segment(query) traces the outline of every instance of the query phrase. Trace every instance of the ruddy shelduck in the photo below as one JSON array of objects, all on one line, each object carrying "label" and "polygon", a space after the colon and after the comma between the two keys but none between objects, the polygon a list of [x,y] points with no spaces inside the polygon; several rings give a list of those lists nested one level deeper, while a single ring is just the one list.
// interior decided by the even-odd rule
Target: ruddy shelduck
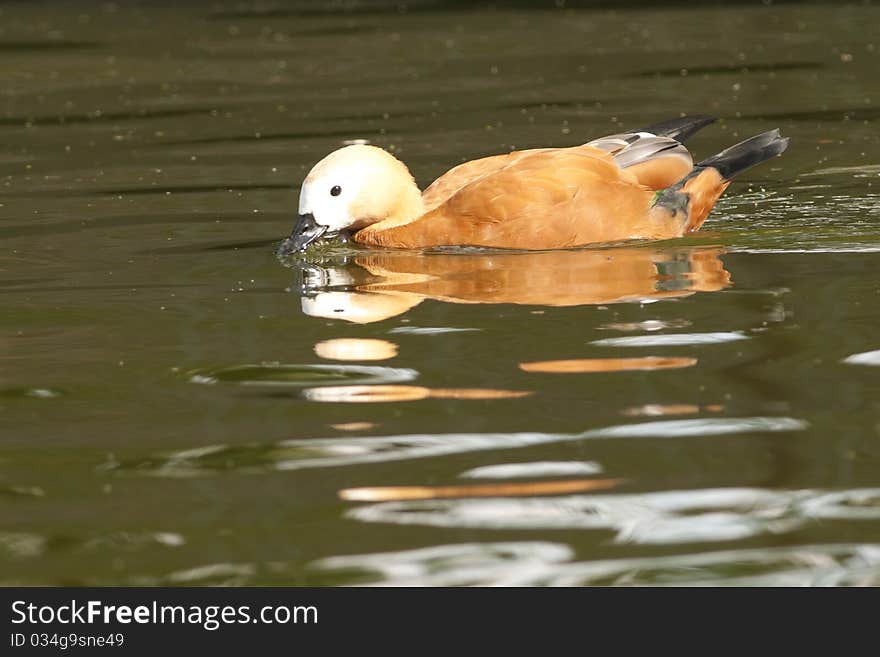
[{"label": "ruddy shelduck", "polygon": [[774,130],[752,137],[694,165],[693,158],[681,142],[715,119],[705,116],[691,116],[658,123],[641,130],[604,137],[576,147],[522,150],[475,160],[454,167],[421,193],[407,167],[387,151],[371,145],[350,145],[332,152],[313,167],[301,187],[297,222],[291,235],[281,244],[280,254],[299,252],[315,240],[349,234],[360,244],[396,248],[420,248],[440,246],[468,246],[536,250],[555,249],[639,239],[657,240],[679,237],[698,230],[734,175],[784,152],[789,141]]}]

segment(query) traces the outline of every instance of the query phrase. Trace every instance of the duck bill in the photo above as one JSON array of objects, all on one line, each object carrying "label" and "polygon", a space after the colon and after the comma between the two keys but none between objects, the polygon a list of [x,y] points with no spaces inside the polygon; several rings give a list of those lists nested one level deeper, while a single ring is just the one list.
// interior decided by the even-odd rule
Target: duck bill
[{"label": "duck bill", "polygon": [[319,238],[327,232],[328,227],[318,224],[311,213],[299,215],[291,235],[284,240],[279,247],[278,254],[284,256],[303,251],[310,244]]}]

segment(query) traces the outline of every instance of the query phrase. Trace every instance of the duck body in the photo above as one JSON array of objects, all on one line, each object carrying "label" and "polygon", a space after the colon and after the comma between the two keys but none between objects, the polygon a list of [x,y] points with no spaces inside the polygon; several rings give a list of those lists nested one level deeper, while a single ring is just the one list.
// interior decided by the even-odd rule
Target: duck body
[{"label": "duck body", "polygon": [[679,237],[698,230],[734,175],[785,151],[788,142],[774,130],[744,141],[696,165],[682,141],[714,119],[702,115],[667,121],[641,130],[604,137],[580,146],[526,150],[469,161],[450,170],[420,193],[406,167],[383,149],[365,145],[349,146],[336,151],[313,167],[301,190],[298,225],[281,249],[299,250],[319,236],[352,230],[355,242],[371,246],[412,249],[439,246],[471,246],[512,249],[545,250],[639,239],[657,240]]},{"label": "duck body", "polygon": [[[651,217],[651,203],[655,190],[616,165],[611,155],[590,145],[571,148],[529,150],[473,161],[452,170],[433,183],[423,194],[425,212],[415,220],[404,224],[379,222],[354,233],[353,240],[368,245],[403,248],[463,245],[517,249],[550,249],[639,238],[660,239],[680,236],[684,230],[681,221],[669,221],[664,217]],[[678,158],[667,166],[680,170]]]}]

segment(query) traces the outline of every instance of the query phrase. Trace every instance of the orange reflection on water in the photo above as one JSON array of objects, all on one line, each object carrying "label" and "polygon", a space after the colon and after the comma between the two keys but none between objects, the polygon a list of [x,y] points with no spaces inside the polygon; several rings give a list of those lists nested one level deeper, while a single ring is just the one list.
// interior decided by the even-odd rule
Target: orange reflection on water
[{"label": "orange reflection on water", "polygon": [[311,388],[302,392],[309,401],[326,402],[361,403],[413,401],[429,398],[454,399],[502,399],[519,398],[531,395],[532,391],[519,391],[488,389],[431,389],[426,387],[402,385],[354,385],[350,386],[331,386]]},{"label": "orange reflection on water", "polygon": [[[721,290],[732,284],[720,258],[722,250],[716,247],[652,247],[642,246],[543,252],[426,253],[403,252],[399,253],[379,252],[358,255],[352,262],[337,266],[310,265],[303,271],[307,276],[306,295],[302,297],[302,311],[311,316],[365,323],[378,321],[402,314],[427,299],[452,303],[519,304],[546,306],[576,306],[665,299]],[[345,292],[338,289],[340,282],[345,282]]]},{"label": "orange reflection on water", "polygon": [[367,502],[479,497],[508,497],[554,495],[608,489],[617,486],[623,479],[580,479],[550,481],[468,485],[436,486],[404,486],[370,487],[343,489],[338,494],[341,499],[352,501],[363,501]]},{"label": "orange reflection on water", "polygon": [[701,411],[714,412],[719,412],[723,410],[723,406],[715,404],[701,406],[693,404],[669,404],[665,405],[657,404],[648,404],[637,407],[629,407],[620,412],[624,415],[636,417],[639,416],[664,416],[696,414]]},{"label": "orange reflection on water", "polygon": [[651,356],[636,358],[600,358],[542,361],[520,363],[519,368],[524,371],[535,373],[585,373],[672,369],[691,367],[698,362],[696,358],[686,357],[656,357]]},{"label": "orange reflection on water", "polygon": [[317,343],[314,348],[315,353],[321,358],[333,360],[352,361],[369,361],[384,360],[394,358],[398,352],[398,346],[394,343],[386,340],[378,339],[346,338],[324,340]]},{"label": "orange reflection on water", "polygon": [[377,424],[370,422],[363,421],[361,422],[354,422],[330,424],[329,426],[334,429],[341,431],[356,431],[367,430],[378,426]]},{"label": "orange reflection on water", "polygon": [[499,399],[520,398],[532,395],[532,391],[517,391],[490,389],[430,389],[430,396],[433,398],[456,399]]}]

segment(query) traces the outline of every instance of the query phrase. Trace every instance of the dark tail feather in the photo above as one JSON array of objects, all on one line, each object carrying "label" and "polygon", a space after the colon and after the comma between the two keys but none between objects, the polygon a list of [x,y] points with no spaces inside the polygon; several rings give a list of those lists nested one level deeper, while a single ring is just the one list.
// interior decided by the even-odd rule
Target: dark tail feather
[{"label": "dark tail feather", "polygon": [[714,117],[703,115],[694,115],[672,119],[654,124],[634,132],[645,132],[660,136],[664,136],[669,137],[683,143],[694,134],[704,127],[716,121]]},{"label": "dark tail feather", "polygon": [[725,180],[730,180],[736,175],[754,166],[770,159],[784,152],[787,147],[789,140],[780,136],[779,130],[775,129],[753,137],[728,148],[723,151],[704,160],[695,165],[694,171],[709,167],[716,169]]},{"label": "dark tail feather", "polygon": [[685,221],[683,227],[684,233],[690,233],[699,229],[720,196],[729,185],[733,177],[751,167],[766,161],[782,153],[786,149],[789,139],[780,137],[778,129],[752,137],[698,163],[684,178],[673,185],[657,193],[653,205],[663,209],[672,217],[678,217],[680,213]]}]

